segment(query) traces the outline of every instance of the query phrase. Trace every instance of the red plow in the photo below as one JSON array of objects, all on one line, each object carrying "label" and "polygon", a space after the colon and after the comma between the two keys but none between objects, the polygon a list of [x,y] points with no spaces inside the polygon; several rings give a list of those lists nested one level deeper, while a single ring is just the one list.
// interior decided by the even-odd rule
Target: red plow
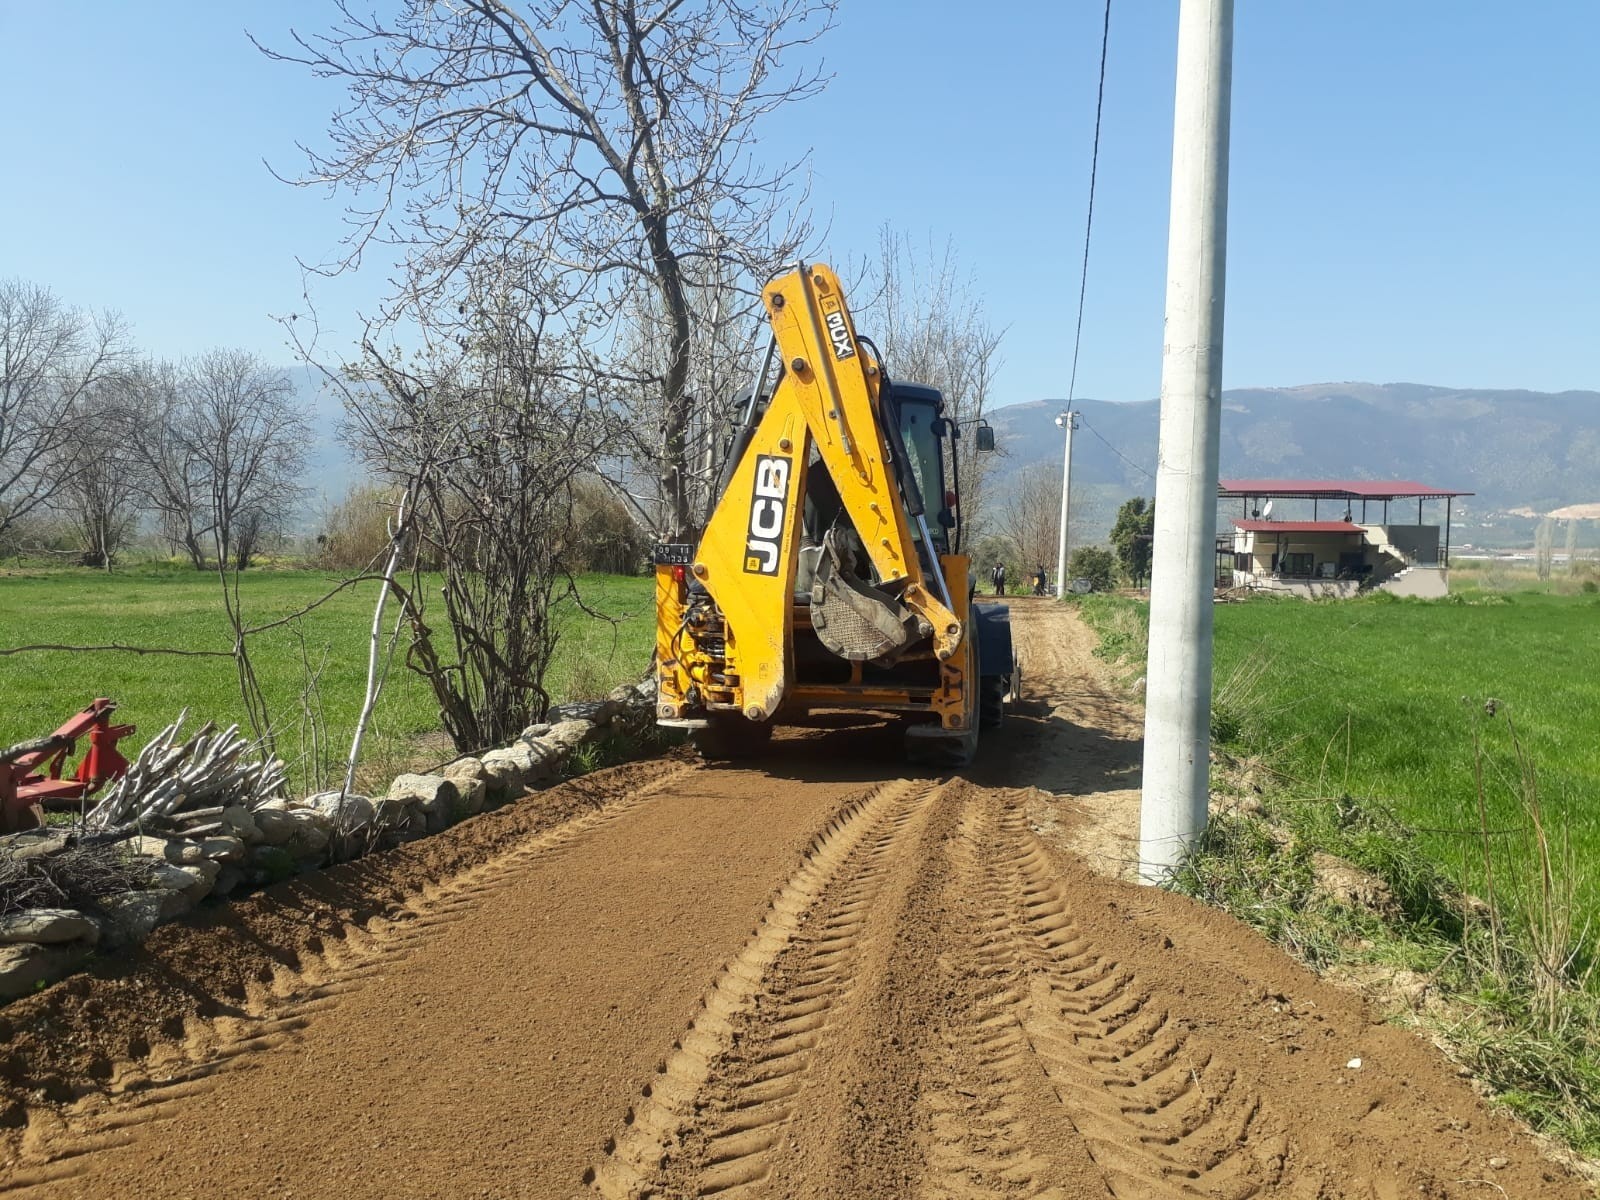
[{"label": "red plow", "polygon": [[[48,736],[0,750],[0,832],[14,832],[43,824],[44,809],[68,807],[126,773],[129,763],[117,749],[118,740],[135,732],[135,725],[113,725],[110,720],[117,704],[109,698],[98,698]],[[78,740],[88,738],[88,750],[72,775],[63,777],[67,757],[74,753]]]}]

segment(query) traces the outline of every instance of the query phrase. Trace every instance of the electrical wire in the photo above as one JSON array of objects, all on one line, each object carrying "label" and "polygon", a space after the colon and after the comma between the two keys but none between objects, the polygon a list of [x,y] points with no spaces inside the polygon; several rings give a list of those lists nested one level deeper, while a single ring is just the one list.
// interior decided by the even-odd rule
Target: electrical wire
[{"label": "electrical wire", "polygon": [[1100,68],[1091,167],[1091,174],[1081,277],[1073,355],[1068,394],[1068,410],[1075,398],[1075,384],[1078,367],[1085,302],[1094,206],[1107,59],[1111,0],[1106,0],[1102,36]]},{"label": "electrical wire", "polygon": [[1085,421],[1080,412],[1079,417],[1081,427],[1086,429],[1127,465],[1148,479],[1155,480],[1152,473],[1131,459],[1105,438],[1096,430]]}]

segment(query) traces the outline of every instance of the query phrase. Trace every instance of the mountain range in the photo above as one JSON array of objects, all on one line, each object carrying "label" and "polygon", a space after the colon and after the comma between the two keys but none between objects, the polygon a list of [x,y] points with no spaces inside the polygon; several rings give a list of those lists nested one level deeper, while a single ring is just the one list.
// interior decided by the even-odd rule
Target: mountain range
[{"label": "mountain range", "polygon": [[[1482,546],[1529,545],[1541,513],[1600,501],[1600,391],[1554,392],[1463,389],[1404,383],[1351,383],[1225,390],[1221,429],[1222,477],[1407,480],[1475,494],[1455,502],[1453,513],[1460,540]],[[1134,495],[1153,495],[1158,429],[1158,401],[1114,402],[1079,400],[1072,406],[1082,415],[1073,448],[1073,541],[1102,541],[1121,502]],[[1062,400],[1037,400],[990,409],[998,453],[989,471],[989,503],[994,514],[1023,486],[1059,487],[1063,433],[1053,422],[1066,406]]]},{"label": "mountain range", "polygon": [[[1317,479],[1404,479],[1475,494],[1455,502],[1453,513],[1458,541],[1488,547],[1530,545],[1541,514],[1569,508],[1572,516],[1600,511],[1571,507],[1600,503],[1600,393],[1465,389],[1405,383],[1376,384],[1353,382],[1225,391],[1221,431],[1221,475]],[[1158,426],[1158,401],[1077,400],[1081,423],[1075,437],[1073,473],[1073,543],[1104,541],[1118,506],[1133,495],[1153,496]],[[990,461],[986,502],[991,524],[1024,485],[1058,490],[1063,434],[1053,423],[1066,401],[1045,398],[990,409],[998,452]],[[304,517],[307,526],[360,475],[337,436],[340,408],[303,369],[291,371],[302,400],[312,411],[311,479],[314,491]]]}]

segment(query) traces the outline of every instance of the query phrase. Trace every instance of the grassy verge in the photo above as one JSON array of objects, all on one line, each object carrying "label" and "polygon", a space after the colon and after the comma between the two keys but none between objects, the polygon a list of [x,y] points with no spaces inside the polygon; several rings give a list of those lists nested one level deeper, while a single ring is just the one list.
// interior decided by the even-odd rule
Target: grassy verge
[{"label": "grassy verge", "polygon": [[[1249,752],[1268,758],[1304,794],[1370,796],[1394,808],[1465,888],[1484,889],[1475,780],[1479,765],[1486,771],[1484,800],[1492,829],[1515,823],[1523,804],[1519,758],[1536,764],[1536,788],[1549,821],[1566,829],[1580,859],[1600,857],[1600,812],[1591,801],[1600,791],[1600,739],[1595,739],[1593,715],[1600,707],[1600,596],[1515,593],[1415,603],[1382,596],[1345,603],[1268,602],[1218,606],[1215,669],[1220,689],[1244,676],[1254,678],[1233,703],[1237,738]],[[1576,898],[1586,917],[1600,918],[1600,876],[1585,871]],[[1489,697],[1502,720],[1479,719]]]},{"label": "grassy verge", "polygon": [[[1581,590],[1570,597],[1525,593],[1425,603],[1376,598],[1340,603],[1265,600],[1218,607],[1213,705],[1213,817],[1205,837],[1175,883],[1179,890],[1226,908],[1320,970],[1345,976],[1377,991],[1397,1017],[1424,1029],[1533,1126],[1589,1156],[1600,1154],[1600,997],[1591,932],[1600,910],[1592,855],[1600,848],[1599,816],[1586,802],[1600,788],[1600,748],[1582,735],[1600,698],[1588,651],[1600,606]],[[1078,609],[1102,637],[1100,652],[1131,678],[1142,672],[1144,608],[1136,602],[1095,596]]]},{"label": "grassy verge", "polygon": [[[152,646],[225,651],[231,644],[214,577],[183,569],[152,566],[110,573],[74,570],[11,571],[0,576],[0,648],[34,644]],[[122,746],[130,753],[188,706],[195,722],[208,719],[223,725],[244,719],[231,659],[52,651],[0,657],[0,745],[46,734],[95,696],[108,695],[120,701],[119,719],[136,723],[140,732]],[[250,643],[284,755],[295,759],[297,783],[315,785],[319,764],[342,759],[364,694],[368,635],[378,583],[369,581],[346,590],[296,623],[260,635]],[[555,696],[568,700],[602,695],[619,682],[638,678],[649,664],[653,632],[651,580],[597,575],[579,580],[584,603],[598,618],[569,603],[561,609],[563,639],[546,685]],[[376,778],[447,757],[450,749],[438,731],[437,707],[425,680],[404,668],[402,645],[376,713],[364,770]],[[240,581],[246,622],[262,624],[294,612],[339,583],[339,576],[315,571],[251,570]]]}]

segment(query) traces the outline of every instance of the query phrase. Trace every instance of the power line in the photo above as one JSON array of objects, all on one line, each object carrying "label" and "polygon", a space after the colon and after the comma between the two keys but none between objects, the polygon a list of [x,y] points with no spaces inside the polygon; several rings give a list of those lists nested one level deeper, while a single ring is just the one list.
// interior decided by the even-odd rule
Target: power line
[{"label": "power line", "polygon": [[1082,423],[1081,427],[1086,429],[1126,464],[1148,479],[1154,480],[1152,473],[1131,459],[1084,421],[1080,411],[1079,418]]},{"label": "power line", "polygon": [[1073,356],[1068,396],[1068,409],[1075,398],[1075,383],[1078,366],[1085,301],[1094,205],[1107,57],[1111,0],[1106,0],[1103,24],[1099,79],[1091,167],[1091,174],[1082,267]]}]

